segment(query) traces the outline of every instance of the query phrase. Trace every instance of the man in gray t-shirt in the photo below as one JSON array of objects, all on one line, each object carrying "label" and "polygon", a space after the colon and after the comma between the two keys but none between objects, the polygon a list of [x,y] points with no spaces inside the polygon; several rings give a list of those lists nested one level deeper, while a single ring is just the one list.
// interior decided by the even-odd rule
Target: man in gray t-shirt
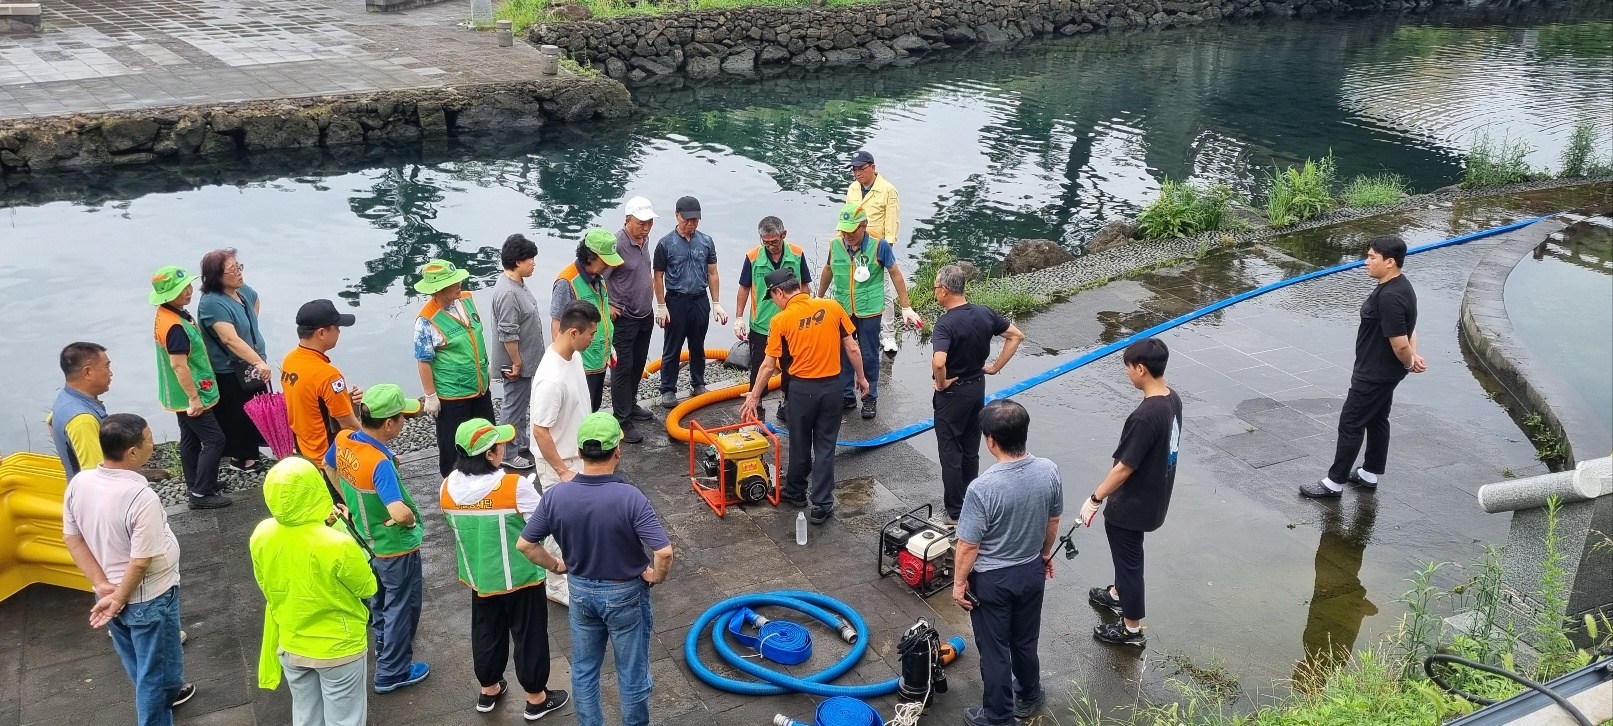
[{"label": "man in gray t-shirt", "polygon": [[982,706],[965,709],[964,722],[972,726],[1000,726],[1034,715],[1046,697],[1040,684],[1038,646],[1045,581],[1053,575],[1051,556],[1063,507],[1063,485],[1056,463],[1026,453],[1030,415],[1019,403],[1005,399],[986,405],[980,415],[980,427],[989,451],[997,462],[968,485],[959,522],[953,598],[970,613],[984,686]]},{"label": "man in gray t-shirt", "polygon": [[536,300],[526,281],[535,271],[536,245],[521,234],[514,234],[507,238],[501,251],[501,260],[504,270],[495,283],[492,293],[497,344],[488,346],[493,367],[500,372],[503,389],[500,416],[502,423],[514,425],[516,432],[504,461],[505,465],[515,469],[531,469],[534,464],[529,443],[528,415],[533,377],[547,347],[543,332],[546,316],[541,313]]}]

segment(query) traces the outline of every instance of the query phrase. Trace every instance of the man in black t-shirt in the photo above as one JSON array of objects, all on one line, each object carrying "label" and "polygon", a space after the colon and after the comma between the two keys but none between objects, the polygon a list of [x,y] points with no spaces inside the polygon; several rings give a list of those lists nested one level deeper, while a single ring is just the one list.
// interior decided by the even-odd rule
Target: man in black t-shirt
[{"label": "man in black t-shirt", "polygon": [[[979,419],[984,403],[984,376],[998,373],[1015,352],[1024,336],[1014,325],[987,306],[969,303],[964,294],[966,274],[960,265],[946,265],[937,271],[933,290],[937,300],[946,311],[937,321],[932,333],[932,360],[934,425],[942,471],[945,513],[948,524],[956,524],[962,510],[968,485],[978,476],[981,434]],[[990,365],[986,363],[994,336],[1001,336],[1006,341],[1002,352]]]},{"label": "man in black t-shirt", "polygon": [[1114,455],[1114,464],[1095,492],[1083,504],[1079,520],[1088,526],[1105,499],[1105,528],[1115,569],[1115,583],[1106,588],[1091,588],[1089,598],[1093,603],[1110,609],[1122,617],[1122,622],[1104,622],[1095,628],[1094,637],[1107,643],[1142,646],[1145,642],[1142,623],[1145,613],[1143,567],[1143,535],[1162,526],[1172,494],[1179,453],[1182,424],[1182,401],[1163,378],[1170,353],[1164,341],[1148,337],[1130,344],[1123,353],[1123,362],[1132,385],[1143,392],[1145,398],[1127,419]]},{"label": "man in black t-shirt", "polygon": [[[1398,236],[1380,236],[1369,240],[1365,264],[1368,274],[1378,282],[1361,307],[1350,388],[1339,416],[1336,456],[1326,478],[1300,485],[1300,495],[1311,498],[1339,497],[1345,482],[1368,490],[1375,489],[1386,465],[1390,435],[1389,418],[1394,389],[1407,373],[1424,373],[1427,364],[1417,352],[1417,305],[1415,292],[1409,280],[1401,272],[1406,252],[1406,242]],[[1365,458],[1360,468],[1350,471],[1365,437],[1366,446]]]}]

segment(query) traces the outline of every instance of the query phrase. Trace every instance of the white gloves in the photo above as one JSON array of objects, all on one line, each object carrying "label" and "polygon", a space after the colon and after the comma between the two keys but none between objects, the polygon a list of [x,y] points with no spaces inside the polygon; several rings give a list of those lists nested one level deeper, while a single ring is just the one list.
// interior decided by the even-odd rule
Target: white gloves
[{"label": "white gloves", "polygon": [[657,304],[655,307],[655,320],[657,325],[664,328],[670,322],[670,315],[666,304]]},{"label": "white gloves", "polygon": [[714,318],[719,325],[724,325],[728,323],[728,316],[724,308],[719,303],[713,302],[712,305],[712,310]]},{"label": "white gloves", "polygon": [[734,330],[736,337],[740,340],[747,340],[750,329],[749,321],[741,317],[734,320]]},{"label": "white gloves", "polygon": [[1089,497],[1084,499],[1079,515],[1082,526],[1090,527],[1093,519],[1101,505]]},{"label": "white gloves", "polygon": [[921,317],[912,307],[903,307],[901,311],[901,315],[904,325],[914,328],[922,328],[923,322]]},{"label": "white gloves", "polygon": [[441,407],[439,396],[436,394],[428,394],[422,400],[422,408],[424,412],[434,417],[439,414]]}]

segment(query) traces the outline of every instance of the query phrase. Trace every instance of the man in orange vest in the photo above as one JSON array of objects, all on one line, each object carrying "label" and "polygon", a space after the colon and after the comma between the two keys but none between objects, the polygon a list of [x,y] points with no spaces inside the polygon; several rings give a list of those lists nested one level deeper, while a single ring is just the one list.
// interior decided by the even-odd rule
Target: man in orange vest
[{"label": "man in orange vest", "polygon": [[414,330],[414,356],[425,396],[423,402],[424,410],[435,417],[440,474],[445,477],[452,471],[454,460],[454,435],[459,424],[473,418],[495,419],[490,388],[490,366],[481,316],[471,294],[463,290],[461,284],[470,274],[446,259],[433,259],[422,268],[422,279],[414,285],[415,291],[432,296],[419,313]]}]

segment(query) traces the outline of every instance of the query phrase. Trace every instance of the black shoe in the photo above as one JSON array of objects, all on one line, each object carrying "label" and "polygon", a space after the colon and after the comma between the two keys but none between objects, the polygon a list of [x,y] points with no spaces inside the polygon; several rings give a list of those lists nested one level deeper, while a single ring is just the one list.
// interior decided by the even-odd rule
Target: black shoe
[{"label": "black shoe", "polygon": [[1103,587],[1089,589],[1089,601],[1096,605],[1108,608],[1113,611],[1115,615],[1119,616],[1123,614],[1121,605],[1118,599],[1113,596],[1110,591],[1111,587]]},{"label": "black shoe", "polygon": [[171,704],[171,708],[180,706],[192,698],[196,692],[196,686],[192,683],[185,683],[180,688]]},{"label": "black shoe", "polygon": [[629,418],[635,420],[654,420],[654,415],[650,410],[641,405],[635,404]]},{"label": "black shoe", "polygon": [[877,414],[877,399],[873,398],[864,398],[861,411],[861,418],[865,420],[873,419]]},{"label": "black shoe", "polygon": [[1368,490],[1375,490],[1378,484],[1374,482],[1369,482],[1359,476],[1358,471],[1352,471],[1347,478],[1347,483],[1356,487]]},{"label": "black shoe", "polygon": [[983,707],[967,707],[963,714],[963,723],[967,726],[994,726],[987,719]]},{"label": "black shoe", "polygon": [[187,504],[190,510],[199,510],[218,509],[230,506],[233,502],[230,498],[221,494],[211,494],[202,496],[189,496]]},{"label": "black shoe", "polygon": [[495,694],[490,695],[479,693],[475,709],[478,713],[487,713],[492,711],[497,705],[500,699],[507,693],[508,689],[507,682],[501,678],[498,685],[500,690]]},{"label": "black shoe", "polygon": [[780,503],[799,509],[803,509],[809,506],[808,500],[804,498],[797,499],[787,496],[781,494]]},{"label": "black shoe", "polygon": [[1021,719],[1027,719],[1034,715],[1041,707],[1045,700],[1045,693],[1044,693],[1031,700],[1023,701],[1016,696],[1013,705],[1013,713],[1016,718]]},{"label": "black shoe", "polygon": [[535,721],[550,713],[557,711],[566,705],[569,699],[569,695],[565,690],[547,689],[545,701],[539,704],[527,703],[523,715],[524,719],[528,721]]},{"label": "black shoe", "polygon": [[1129,631],[1122,622],[1113,622],[1098,625],[1093,632],[1093,637],[1103,642],[1120,645],[1132,645],[1140,647],[1145,646],[1146,640],[1142,628],[1135,632]]},{"label": "black shoe", "polygon": [[833,511],[833,507],[823,508],[813,506],[809,511],[808,516],[808,522],[816,525],[821,524],[828,520],[832,515]]},{"label": "black shoe", "polygon": [[1313,481],[1299,485],[1299,492],[1301,496],[1314,499],[1336,498],[1341,496],[1342,490],[1335,490],[1320,481]]},{"label": "black shoe", "polygon": [[638,443],[643,440],[643,436],[631,419],[622,423],[622,441],[629,443]]},{"label": "black shoe", "polygon": [[843,400],[843,410],[850,410],[857,407],[857,401],[855,397],[845,397]]},{"label": "black shoe", "polygon": [[781,402],[778,407],[775,414],[778,421],[783,422],[787,422],[787,402]]}]

